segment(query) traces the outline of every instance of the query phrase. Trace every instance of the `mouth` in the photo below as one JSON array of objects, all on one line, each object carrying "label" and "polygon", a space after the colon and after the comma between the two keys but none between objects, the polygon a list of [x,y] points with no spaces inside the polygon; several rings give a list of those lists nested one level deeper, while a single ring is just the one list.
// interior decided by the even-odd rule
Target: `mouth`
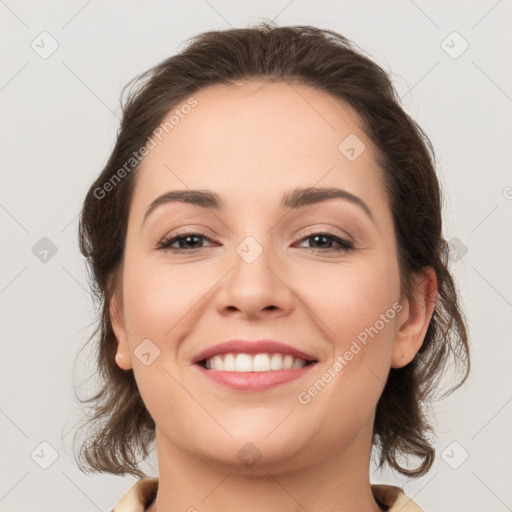
[{"label": "mouth", "polygon": [[230,352],[203,359],[197,363],[205,369],[213,371],[234,372],[246,373],[249,372],[268,372],[284,370],[293,370],[302,368],[318,361],[315,360],[306,360],[289,354],[279,353],[258,353],[254,354],[244,353],[232,353]]},{"label": "mouth", "polygon": [[243,340],[232,340],[209,348],[203,351],[192,361],[203,375],[213,382],[240,391],[250,391],[257,392],[298,379],[310,371],[319,361],[312,355],[286,344],[270,340],[249,341]]},{"label": "mouth", "polygon": [[272,340],[231,340],[209,347],[196,355],[192,362],[200,365],[206,369],[216,371],[243,372],[259,372],[297,369],[318,361],[316,357],[291,345]]}]

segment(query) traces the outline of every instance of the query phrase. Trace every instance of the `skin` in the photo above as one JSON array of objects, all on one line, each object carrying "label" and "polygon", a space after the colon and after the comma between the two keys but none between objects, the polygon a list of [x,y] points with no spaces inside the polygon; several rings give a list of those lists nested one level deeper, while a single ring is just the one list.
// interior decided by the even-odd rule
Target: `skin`
[{"label": "skin", "polygon": [[[415,276],[415,295],[410,301],[401,296],[393,221],[370,139],[364,134],[357,114],[348,106],[324,92],[302,85],[256,82],[214,86],[194,94],[198,105],[146,155],[139,170],[130,211],[121,281],[110,306],[118,345],[116,361],[123,370],[133,369],[144,403],[155,421],[160,483],[156,502],[149,510],[249,511],[378,511],[369,482],[369,465],[375,409],[390,369],[407,365],[421,346],[432,314],[437,287],[435,274],[430,267]],[[240,392],[210,382],[190,360],[203,349],[232,338],[279,340],[315,355],[319,363],[304,377],[262,392]],[[308,404],[298,403],[297,394],[313,385],[363,330],[374,323],[397,302],[403,307]],[[295,187],[339,187],[359,197],[370,207],[374,221],[358,206],[340,198],[294,210],[280,208],[281,194]],[[170,203],[157,207],[143,223],[144,212],[156,197],[171,190],[206,189],[220,194],[227,207],[217,211],[183,203]],[[191,244],[198,248],[184,255],[158,249],[158,242],[179,230],[205,235]],[[367,147],[355,161],[349,161],[337,148],[348,134],[355,134]],[[235,250],[248,235],[252,236],[264,250],[250,265]],[[143,339],[149,339],[161,352],[148,367],[133,354]],[[306,238],[326,230],[354,243],[354,250],[336,252],[337,242]],[[256,464],[248,468],[236,453],[250,441],[262,455]]]}]

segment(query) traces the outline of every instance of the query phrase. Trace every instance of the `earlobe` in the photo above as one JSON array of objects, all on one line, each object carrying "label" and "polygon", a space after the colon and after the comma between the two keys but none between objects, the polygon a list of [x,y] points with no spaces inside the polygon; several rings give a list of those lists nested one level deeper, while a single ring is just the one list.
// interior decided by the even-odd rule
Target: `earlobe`
[{"label": "earlobe", "polygon": [[398,330],[395,336],[391,360],[391,368],[400,368],[411,362],[422,345],[434,310],[437,292],[437,280],[435,272],[432,267],[426,267],[423,271],[415,275],[415,284],[413,290],[413,298],[405,300],[405,306],[402,311],[402,316]]},{"label": "earlobe", "polygon": [[116,290],[113,295],[110,302],[110,317],[111,323],[117,342],[117,351],[115,357],[116,364],[123,370],[127,370],[132,369],[131,353],[125,324],[122,301]]}]

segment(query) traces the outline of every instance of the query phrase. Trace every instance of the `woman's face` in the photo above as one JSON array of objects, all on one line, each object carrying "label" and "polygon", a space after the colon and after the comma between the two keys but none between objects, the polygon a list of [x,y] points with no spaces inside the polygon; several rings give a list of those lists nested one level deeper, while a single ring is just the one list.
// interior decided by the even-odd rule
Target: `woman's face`
[{"label": "woman's face", "polygon": [[[111,303],[118,342],[117,364],[124,369],[132,368],[146,407],[156,423],[158,441],[169,448],[197,456],[205,461],[251,466],[250,460],[291,468],[370,443],[375,408],[390,369],[409,363],[422,341],[429,320],[411,325],[411,304],[401,296],[392,216],[370,141],[363,132],[357,115],[347,106],[327,94],[307,86],[254,82],[236,86],[215,86],[193,95],[197,104],[174,119],[173,129],[161,130],[139,168],[129,216],[119,301]],[[214,206],[213,200],[182,202],[162,195],[195,190],[210,193],[221,204]],[[201,353],[230,339],[252,342],[214,349],[215,358],[198,364]],[[339,196],[321,200],[324,189],[340,189]],[[286,346],[264,344],[261,340],[274,340]]]}]

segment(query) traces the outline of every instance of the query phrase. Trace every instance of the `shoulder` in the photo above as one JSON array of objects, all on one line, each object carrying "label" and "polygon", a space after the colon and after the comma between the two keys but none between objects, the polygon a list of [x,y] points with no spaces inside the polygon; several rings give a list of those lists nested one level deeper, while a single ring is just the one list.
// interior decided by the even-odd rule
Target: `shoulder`
[{"label": "shoulder", "polygon": [[153,498],[157,491],[158,487],[159,477],[148,477],[140,479],[133,484],[133,485],[112,510],[111,512],[143,512],[148,504]]},{"label": "shoulder", "polygon": [[373,484],[371,487],[373,494],[378,504],[388,512],[423,512],[421,508],[410,498],[404,493],[402,489],[396,486],[380,484]]}]

